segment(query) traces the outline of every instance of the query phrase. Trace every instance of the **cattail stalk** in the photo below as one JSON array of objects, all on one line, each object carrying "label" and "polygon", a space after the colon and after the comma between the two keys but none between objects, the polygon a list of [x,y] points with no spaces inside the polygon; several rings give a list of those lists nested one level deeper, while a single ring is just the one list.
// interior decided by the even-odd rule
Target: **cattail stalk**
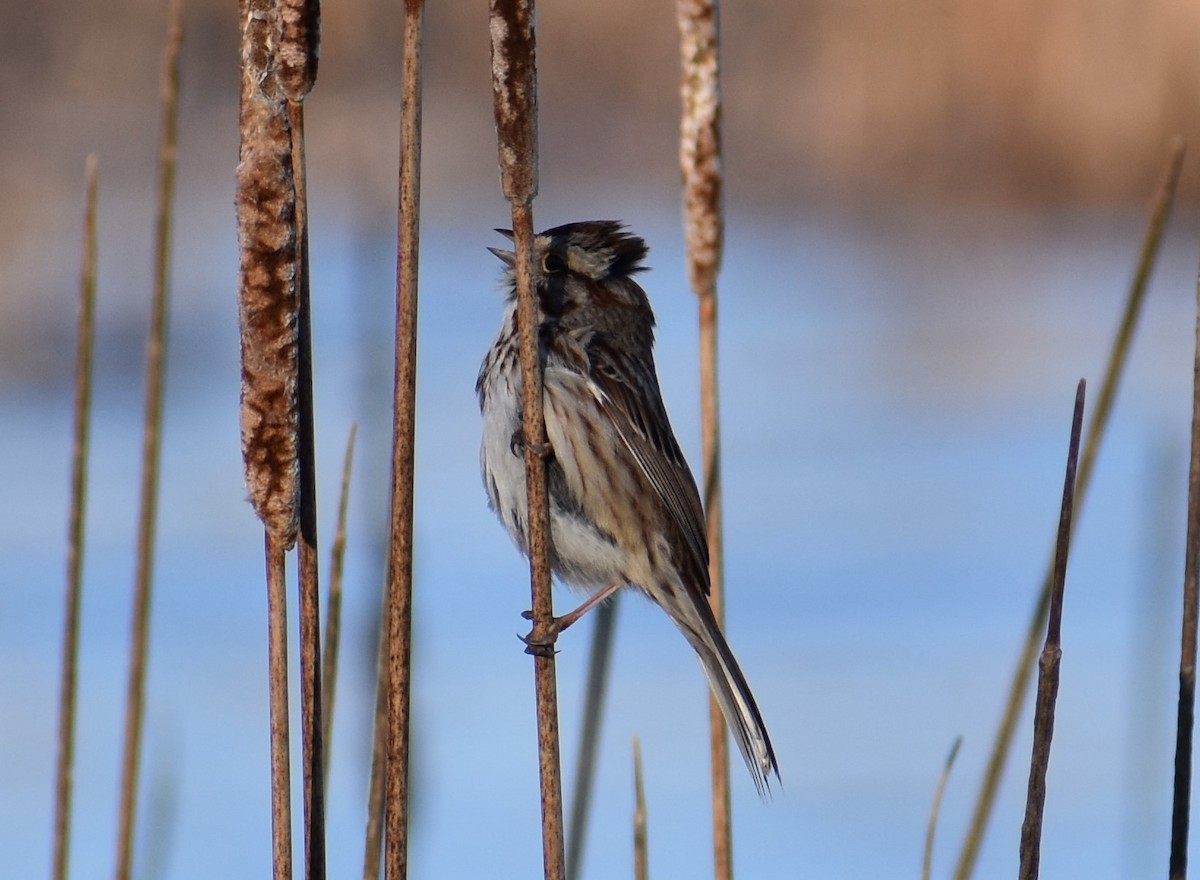
[{"label": "cattail stalk", "polygon": [[[703,492],[709,554],[710,602],[719,625],[724,623],[722,495],[720,477],[720,429],[717,382],[717,276],[722,256],[723,234],[720,115],[719,18],[716,0],[677,0],[677,17],[681,40],[682,69],[680,158],[683,177],[684,224],[689,279],[699,304],[699,362],[702,434]],[[717,880],[732,878],[732,849],[728,731],[716,697],[709,693],[709,707],[714,875]]]},{"label": "cattail stalk", "polygon": [[240,151],[235,197],[241,255],[239,289],[242,379],[240,424],[246,483],[250,502],[264,525],[267,591],[273,875],[276,880],[290,880],[292,874],[285,553],[295,543],[299,522],[299,462],[298,349],[300,321],[298,282],[297,200],[290,120],[276,55],[281,25],[277,5],[271,0],[240,0],[241,38]]},{"label": "cattail stalk", "polygon": [[544,450],[546,446],[541,367],[537,351],[536,309],[532,282],[534,238],[531,207],[538,188],[537,143],[537,89],[533,0],[490,0],[490,25],[493,93],[502,188],[511,205],[519,339],[522,376],[523,432],[526,475],[533,628],[526,648],[534,657],[542,822],[544,876],[549,880],[563,880],[565,868],[556,676],[552,635],[554,622],[549,557],[549,527]]},{"label": "cattail stalk", "polygon": [[410,720],[415,424],[421,141],[423,0],[406,0],[404,7],[401,140],[397,256],[391,510],[387,615],[388,629],[388,726],[385,867],[387,880],[403,880],[407,878]]}]

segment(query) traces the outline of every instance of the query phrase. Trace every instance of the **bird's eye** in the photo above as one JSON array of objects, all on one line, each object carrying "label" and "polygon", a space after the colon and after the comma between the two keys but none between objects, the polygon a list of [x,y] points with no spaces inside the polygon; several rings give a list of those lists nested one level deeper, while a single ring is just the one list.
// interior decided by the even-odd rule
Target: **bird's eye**
[{"label": "bird's eye", "polygon": [[566,263],[562,256],[556,253],[551,252],[546,254],[543,259],[542,264],[543,271],[548,274],[558,274],[566,269]]}]

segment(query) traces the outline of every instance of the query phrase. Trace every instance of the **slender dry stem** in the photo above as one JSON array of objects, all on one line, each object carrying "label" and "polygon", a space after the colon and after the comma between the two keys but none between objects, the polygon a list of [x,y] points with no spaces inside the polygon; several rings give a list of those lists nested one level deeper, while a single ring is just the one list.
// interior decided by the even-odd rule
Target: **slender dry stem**
[{"label": "slender dry stem", "polygon": [[322,727],[325,752],[324,770],[327,791],[332,750],[331,739],[337,668],[339,656],[344,564],[347,535],[347,523],[350,481],[357,428],[356,423],[352,423],[348,434],[344,456],[336,525],[330,553],[330,577],[327,601],[326,632],[323,663],[322,707],[323,713]]},{"label": "slender dry stem", "polygon": [[290,782],[290,729],[288,703],[287,621],[285,560],[287,547],[269,529],[265,531],[266,578],[267,584],[270,757],[271,776],[273,880],[289,880],[292,876],[292,852]]},{"label": "slender dry stem", "polygon": [[[719,414],[717,380],[717,278],[722,254],[723,234],[720,117],[719,16],[715,0],[677,0],[677,16],[681,39],[682,71],[682,107],[680,157],[683,176],[684,219],[689,280],[699,302],[699,358],[704,495],[711,589],[709,599],[718,623],[724,622],[723,541]],[[714,878],[728,880],[733,876],[728,732],[719,704],[710,692],[709,702]]]},{"label": "slender dry stem", "polygon": [[1053,581],[1045,642],[1040,661],[1040,672],[1035,707],[1033,740],[1025,817],[1021,832],[1019,874],[1020,880],[1034,880],[1038,876],[1042,827],[1046,790],[1046,781],[1053,733],[1061,656],[1061,625],[1063,598],[1073,518],[1076,473],[1085,397],[1085,382],[1081,379],[1077,387],[1064,483],[1053,568]]},{"label": "slender dry stem", "polygon": [[549,540],[545,459],[540,452],[546,448],[541,367],[538,356],[536,314],[532,277],[534,240],[531,204],[537,193],[537,90],[533,0],[490,0],[490,24],[493,92],[502,187],[511,204],[522,382],[523,430],[527,493],[533,628],[526,646],[534,658],[542,819],[544,875],[548,880],[562,880],[565,870],[556,678],[553,644],[553,612],[548,548]]},{"label": "slender dry stem", "polygon": [[945,761],[936,787],[928,821],[924,849],[922,871],[922,880],[931,880],[932,862],[935,837],[942,800],[950,773],[962,743],[962,737],[958,736],[952,746]]},{"label": "slender dry stem", "polygon": [[1187,536],[1186,542],[1176,744],[1169,870],[1170,880],[1185,880],[1187,871],[1195,702],[1198,606],[1198,577],[1200,549],[1200,280],[1197,286],[1196,348],[1194,366],[1192,431],[1188,491]]},{"label": "slender dry stem", "polygon": [[[1173,202],[1184,153],[1183,140],[1176,139],[1172,144],[1167,170],[1156,195],[1145,233],[1138,263],[1083,446],[1077,475],[1076,502],[1081,508],[1086,497],[1095,460],[1108,423],[1120,378],[1123,372],[1146,291]],[[1049,606],[1052,578],[1052,563],[1042,583],[1010,686],[1004,710],[954,873],[955,880],[966,880],[972,875],[979,853],[1030,680],[1030,676]]]},{"label": "slender dry stem", "polygon": [[641,751],[639,739],[635,735],[633,742],[635,796],[634,825],[634,868],[635,880],[648,880],[648,845],[647,820]]},{"label": "slender dry stem", "polygon": [[421,147],[423,0],[406,0],[404,9],[403,100],[401,139],[397,256],[392,475],[388,594],[389,656],[388,737],[385,866],[387,880],[403,880],[407,875],[410,717],[415,423]]},{"label": "slender dry stem", "polygon": [[289,100],[287,104],[292,147],[297,253],[296,289],[299,306],[297,399],[299,474],[298,598],[303,782],[304,794],[305,873],[307,880],[324,880],[326,872],[324,804],[324,759],[320,627],[319,560],[317,513],[315,431],[314,424],[311,306],[308,255],[308,236],[303,106],[299,101]]},{"label": "slender dry stem", "polygon": [[68,874],[77,682],[80,602],[81,597],[89,433],[91,405],[97,246],[96,239],[97,159],[89,154],[86,165],[86,190],[80,294],[77,324],[77,343],[74,388],[74,410],[67,554],[66,592],[63,632],[58,737],[55,783],[53,860],[52,873],[53,880],[65,880]]},{"label": "slender dry stem", "polygon": [[128,880],[132,871],[132,855],[143,719],[154,548],[156,531],[168,302],[168,279],[171,223],[175,179],[179,78],[179,52],[182,39],[181,7],[177,1],[171,7],[161,89],[163,124],[160,142],[158,198],[156,220],[154,278],[146,363],[146,390],[143,431],[137,550],[131,630],[131,653],[127,684],[115,876],[120,880]]},{"label": "slender dry stem", "polygon": [[567,838],[567,852],[566,875],[569,880],[576,880],[580,875],[585,848],[592,789],[595,776],[599,739],[615,630],[615,617],[619,599],[618,593],[596,609],[584,696],[585,702],[581,725],[580,743],[574,777],[575,783],[570,805]]},{"label": "slender dry stem", "polygon": [[382,597],[378,643],[376,696],[372,742],[372,755],[368,791],[363,876],[364,880],[378,880],[380,873],[385,815],[386,769],[389,728],[388,704],[390,689],[388,685],[388,669],[390,658],[389,639],[390,619],[388,590],[385,590]]}]

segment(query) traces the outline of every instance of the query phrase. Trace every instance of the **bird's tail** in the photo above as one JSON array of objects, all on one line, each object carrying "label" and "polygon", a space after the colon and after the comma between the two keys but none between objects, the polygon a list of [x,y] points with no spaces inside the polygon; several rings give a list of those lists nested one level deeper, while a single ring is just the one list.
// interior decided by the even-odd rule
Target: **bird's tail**
[{"label": "bird's tail", "polygon": [[696,619],[675,621],[698,655],[726,722],[751,773],[760,795],[766,797],[769,793],[771,774],[780,779],[776,758],[765,724],[749,686],[707,602],[702,596],[694,608]]}]

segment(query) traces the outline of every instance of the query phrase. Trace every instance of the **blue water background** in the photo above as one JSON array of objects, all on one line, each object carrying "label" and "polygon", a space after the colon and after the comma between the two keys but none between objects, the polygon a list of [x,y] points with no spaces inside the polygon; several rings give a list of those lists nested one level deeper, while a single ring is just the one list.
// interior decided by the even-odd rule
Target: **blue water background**
[{"label": "blue water background", "polygon": [[[947,876],[958,848],[1056,526],[1075,382],[1086,376],[1093,403],[1141,238],[1140,210],[1114,212],[732,215],[721,286],[721,369],[729,634],[775,739],[784,786],[763,805],[740,764],[734,766],[735,864],[743,877],[916,877],[934,785],[952,741],[964,737],[943,805],[934,876]],[[139,877],[266,877],[270,867],[263,535],[243,495],[238,433],[234,239],[189,235],[187,219],[177,242],[138,854]],[[477,471],[478,414],[472,383],[501,311],[497,261],[484,250],[508,216],[498,200],[485,211],[432,218],[422,231],[416,502],[412,876],[458,878],[541,875],[531,664],[516,638],[528,600],[527,569],[487,510]],[[1167,849],[1193,341],[1196,222],[1186,216],[1169,234],[1072,550],[1066,594],[1062,679],[1049,780],[1042,865],[1046,876],[1103,879],[1162,872]],[[356,220],[353,207],[331,198],[314,216],[312,253],[323,576],[346,431],[359,420],[328,820],[330,876],[355,876],[361,867],[373,647],[387,501],[392,267],[390,232]],[[71,411],[69,347],[52,382],[0,384],[0,707],[0,876],[26,879],[48,873]],[[140,288],[124,289],[144,273],[102,253],[97,381],[88,504],[73,850],[75,877],[103,876],[112,869],[142,408]],[[709,872],[705,682],[684,641],[653,606],[632,596],[621,604],[585,877],[631,875],[632,736],[639,736],[645,760],[652,876],[699,877]],[[685,285],[681,227],[670,206],[620,202],[616,192],[587,205],[539,202],[540,227],[592,215],[622,217],[650,241],[653,271],[642,277],[659,317],[658,369],[675,429],[692,463],[699,463],[695,301]],[[1014,875],[1032,722],[1024,716],[977,877]],[[573,767],[589,625],[564,635],[558,660],[565,765]],[[69,327],[75,294],[69,286],[52,295]],[[232,226],[220,199],[203,209]]]}]

